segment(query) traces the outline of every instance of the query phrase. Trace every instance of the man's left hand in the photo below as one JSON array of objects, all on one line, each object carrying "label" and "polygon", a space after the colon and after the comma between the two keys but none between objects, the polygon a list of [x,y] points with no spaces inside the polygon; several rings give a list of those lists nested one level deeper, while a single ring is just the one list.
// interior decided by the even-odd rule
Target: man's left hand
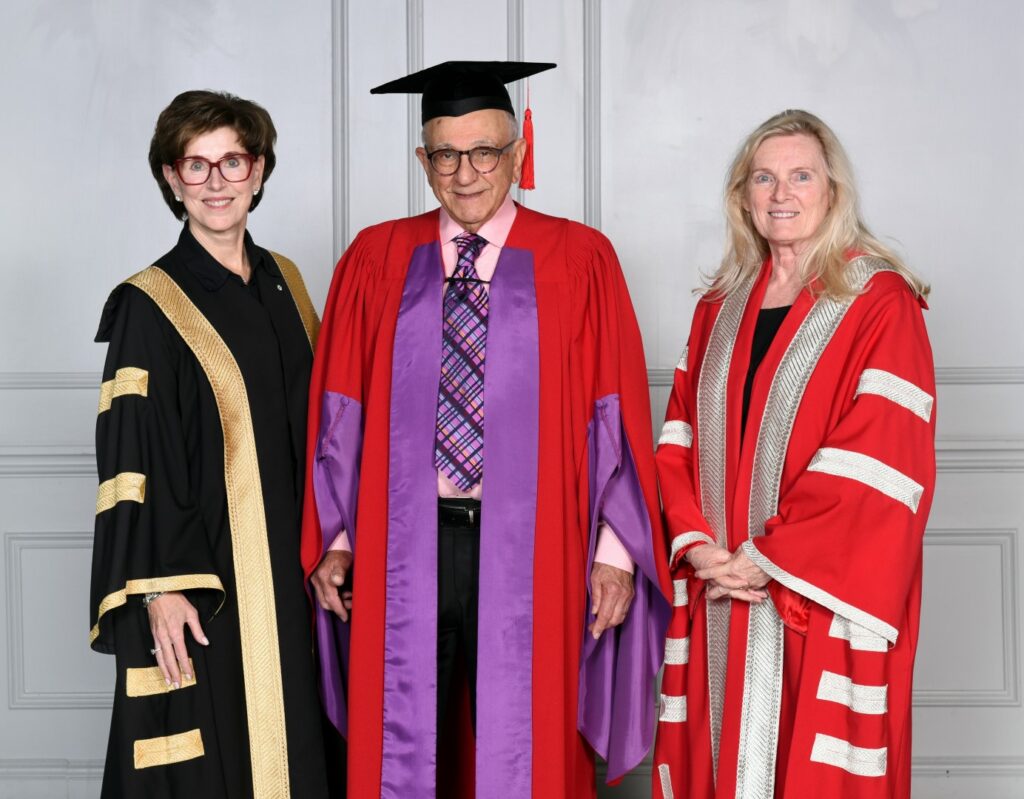
[{"label": "man's left hand", "polygon": [[587,628],[597,640],[605,630],[618,625],[624,621],[629,608],[635,594],[633,573],[606,564],[595,562],[591,574],[591,588],[592,602],[591,613],[596,617]]}]

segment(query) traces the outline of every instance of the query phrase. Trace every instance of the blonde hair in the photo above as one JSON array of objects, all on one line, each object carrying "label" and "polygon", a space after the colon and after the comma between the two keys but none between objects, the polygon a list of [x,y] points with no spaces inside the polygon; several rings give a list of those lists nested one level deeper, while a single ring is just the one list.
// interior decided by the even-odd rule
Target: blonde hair
[{"label": "blonde hair", "polygon": [[871,234],[860,215],[850,161],[834,132],[819,118],[803,110],[787,110],[767,120],[748,136],[732,162],[725,189],[725,208],[727,227],[727,244],[725,254],[717,271],[708,281],[708,298],[717,300],[729,294],[757,272],[770,251],[768,241],[756,230],[750,215],[743,207],[753,159],[760,145],[770,137],[803,134],[815,138],[822,147],[831,191],[830,209],[801,257],[800,267],[803,286],[815,285],[815,291],[839,299],[856,294],[846,278],[849,251],[883,258],[900,274],[917,296],[926,297],[930,288],[892,251]]}]

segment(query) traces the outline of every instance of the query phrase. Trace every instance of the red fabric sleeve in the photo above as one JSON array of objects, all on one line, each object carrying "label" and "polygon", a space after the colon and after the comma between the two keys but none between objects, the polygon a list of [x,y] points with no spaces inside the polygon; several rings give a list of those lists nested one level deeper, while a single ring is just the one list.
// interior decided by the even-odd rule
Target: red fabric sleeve
[{"label": "red fabric sleeve", "polygon": [[884,287],[871,286],[873,291],[855,302],[870,302],[869,311],[860,317],[847,363],[849,378],[840,385],[849,390],[835,424],[805,467],[783,476],[778,514],[765,524],[765,536],[743,544],[749,555],[780,584],[894,642],[906,612],[907,600],[922,553],[922,539],[934,488],[935,472],[933,399],[935,394],[932,356],[920,306],[904,285],[892,290],[892,279]]}]

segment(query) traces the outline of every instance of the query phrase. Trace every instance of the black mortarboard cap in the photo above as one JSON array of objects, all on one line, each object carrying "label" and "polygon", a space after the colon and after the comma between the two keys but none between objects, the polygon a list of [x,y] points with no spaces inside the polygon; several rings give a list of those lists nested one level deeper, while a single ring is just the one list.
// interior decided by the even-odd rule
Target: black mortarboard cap
[{"label": "black mortarboard cap", "polygon": [[504,85],[556,67],[554,63],[502,61],[449,61],[428,68],[371,89],[371,94],[397,93],[422,94],[422,123],[441,116],[458,116],[484,109],[497,109],[515,113],[508,93]]}]

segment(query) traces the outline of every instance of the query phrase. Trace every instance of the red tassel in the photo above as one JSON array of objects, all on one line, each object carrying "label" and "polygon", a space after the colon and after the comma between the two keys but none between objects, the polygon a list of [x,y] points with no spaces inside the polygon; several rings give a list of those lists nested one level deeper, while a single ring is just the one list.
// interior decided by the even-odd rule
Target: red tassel
[{"label": "red tassel", "polygon": [[523,129],[523,137],[526,142],[526,150],[522,166],[521,178],[519,182],[520,189],[529,190],[535,189],[534,164],[534,133],[531,108],[527,107],[524,114]]}]

